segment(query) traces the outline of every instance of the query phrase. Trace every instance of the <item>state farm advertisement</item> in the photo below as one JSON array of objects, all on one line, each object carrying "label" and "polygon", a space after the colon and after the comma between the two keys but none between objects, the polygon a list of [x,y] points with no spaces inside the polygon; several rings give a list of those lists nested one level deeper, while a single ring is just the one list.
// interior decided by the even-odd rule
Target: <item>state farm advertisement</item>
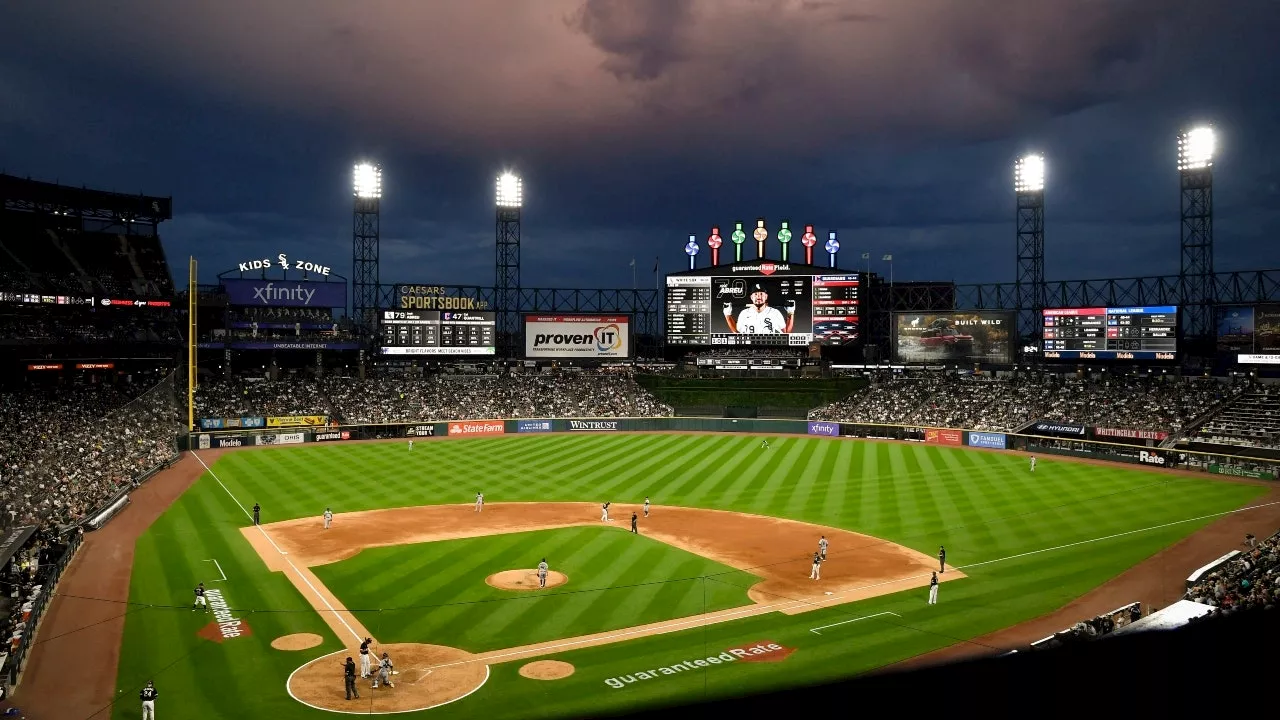
[{"label": "state farm advertisement", "polygon": [[501,435],[505,434],[505,423],[500,420],[482,420],[478,421],[455,421],[448,423],[447,435],[452,436],[482,436]]},{"label": "state farm advertisement", "polygon": [[925,431],[925,443],[960,446],[963,445],[963,431],[953,429],[927,428]]},{"label": "state farm advertisement", "polygon": [[525,315],[524,320],[525,344],[525,357],[545,359],[612,359],[627,358],[631,356],[630,317],[614,315]]}]

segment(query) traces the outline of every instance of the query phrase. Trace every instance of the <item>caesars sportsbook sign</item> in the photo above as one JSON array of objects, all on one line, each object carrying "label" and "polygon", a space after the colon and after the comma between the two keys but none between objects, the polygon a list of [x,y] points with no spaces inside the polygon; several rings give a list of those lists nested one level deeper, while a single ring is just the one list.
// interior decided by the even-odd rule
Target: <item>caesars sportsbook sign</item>
[{"label": "caesars sportsbook sign", "polygon": [[524,317],[525,357],[532,358],[616,359],[630,357],[630,316],[574,315],[528,315]]}]

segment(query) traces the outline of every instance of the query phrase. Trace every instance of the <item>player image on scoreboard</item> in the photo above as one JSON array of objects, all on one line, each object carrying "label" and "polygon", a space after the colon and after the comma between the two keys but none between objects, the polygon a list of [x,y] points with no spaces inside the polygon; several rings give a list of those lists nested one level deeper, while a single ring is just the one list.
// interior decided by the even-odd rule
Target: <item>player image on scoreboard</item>
[{"label": "player image on scoreboard", "polygon": [[712,293],[711,332],[745,335],[772,335],[807,334],[811,332],[811,278],[807,276],[788,276],[775,278],[748,277],[744,278],[716,277],[712,279]]}]

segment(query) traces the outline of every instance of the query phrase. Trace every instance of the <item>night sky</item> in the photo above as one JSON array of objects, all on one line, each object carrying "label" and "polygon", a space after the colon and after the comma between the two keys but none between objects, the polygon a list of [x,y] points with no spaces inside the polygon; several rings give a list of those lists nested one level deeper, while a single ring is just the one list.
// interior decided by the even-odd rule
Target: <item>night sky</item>
[{"label": "night sky", "polygon": [[1215,177],[1216,264],[1222,270],[1280,267],[1280,9],[1274,0],[1085,2],[1006,0],[261,0],[64,2],[6,2],[0,13],[0,171],[41,180],[174,197],[175,218],[161,227],[176,281],[185,282],[185,257],[196,254],[204,281],[244,259],[284,252],[351,272],[351,165],[366,158],[384,166],[381,280],[439,284],[493,284],[494,178],[507,167],[525,178],[522,283],[527,287],[631,287],[634,256],[639,287],[652,287],[655,256],[665,273],[688,266],[681,249],[688,235],[764,215],[774,232],[782,218],[840,232],[842,265],[862,268],[861,252],[873,253],[872,270],[888,273],[880,255],[893,253],[896,280],[1012,281],[1014,273],[1012,162],[1027,150],[1047,155],[1046,273],[1049,280],[1177,273],[1179,240],[1176,136],[1191,123],[1211,122],[1220,134]]}]

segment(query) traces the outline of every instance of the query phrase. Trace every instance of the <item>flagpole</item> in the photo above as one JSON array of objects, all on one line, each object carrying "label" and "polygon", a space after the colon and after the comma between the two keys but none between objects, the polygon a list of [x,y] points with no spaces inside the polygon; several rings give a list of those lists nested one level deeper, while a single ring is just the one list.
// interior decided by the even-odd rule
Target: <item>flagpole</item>
[{"label": "flagpole", "polygon": [[637,286],[636,283],[636,267],[635,260],[633,257],[631,261],[631,265],[633,280],[633,290],[635,290]]}]

